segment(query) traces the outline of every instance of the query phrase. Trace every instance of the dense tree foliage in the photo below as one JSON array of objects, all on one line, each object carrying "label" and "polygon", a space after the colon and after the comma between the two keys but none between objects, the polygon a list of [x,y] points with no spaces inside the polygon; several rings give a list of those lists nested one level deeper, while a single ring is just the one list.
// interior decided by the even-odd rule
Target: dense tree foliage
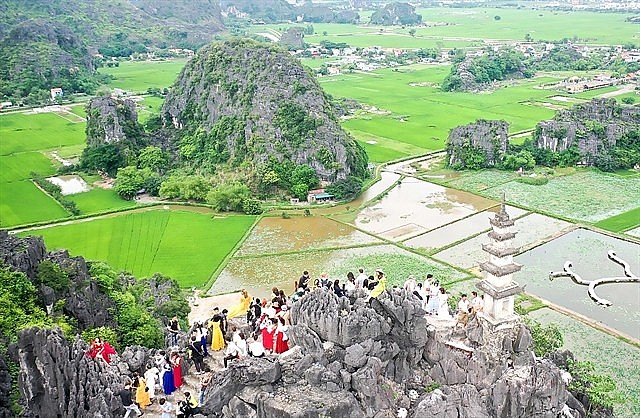
[{"label": "dense tree foliage", "polygon": [[545,326],[533,319],[526,318],[526,323],[531,331],[533,342],[533,350],[537,357],[543,357],[550,353],[555,351],[563,346],[563,337],[561,332],[557,325],[553,323]]},{"label": "dense tree foliage", "polygon": [[340,180],[333,183],[325,189],[326,192],[334,195],[335,198],[339,200],[348,200],[353,198],[359,194],[362,189],[363,180],[357,177],[353,176],[349,176],[344,179]]}]

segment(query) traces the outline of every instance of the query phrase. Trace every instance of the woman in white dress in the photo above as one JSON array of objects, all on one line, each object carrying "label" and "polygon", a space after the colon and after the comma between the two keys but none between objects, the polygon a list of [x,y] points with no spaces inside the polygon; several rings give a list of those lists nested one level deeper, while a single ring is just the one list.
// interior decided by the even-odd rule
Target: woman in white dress
[{"label": "woman in white dress", "polygon": [[439,305],[437,314],[439,319],[451,319],[449,312],[448,299],[449,295],[446,291],[444,287],[440,287],[440,293],[438,296]]},{"label": "woman in white dress", "polygon": [[144,378],[147,384],[148,391],[149,397],[152,401],[155,397],[155,389],[159,371],[157,367],[151,365],[147,365],[147,369],[144,374]]}]

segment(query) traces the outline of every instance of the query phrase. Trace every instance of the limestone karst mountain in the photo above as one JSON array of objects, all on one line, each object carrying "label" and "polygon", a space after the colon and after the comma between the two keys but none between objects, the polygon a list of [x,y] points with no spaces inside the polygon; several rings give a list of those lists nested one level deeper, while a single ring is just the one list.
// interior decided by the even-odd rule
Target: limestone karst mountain
[{"label": "limestone karst mountain", "polygon": [[350,175],[362,178],[367,177],[367,157],[363,149],[341,127],[333,111],[329,100],[311,73],[285,51],[272,46],[245,39],[238,39],[210,45],[200,50],[182,71],[165,100],[161,113],[164,126],[163,146],[170,149],[181,165],[195,167],[202,172],[214,172],[220,164],[238,166],[246,163],[258,170],[270,161],[310,165],[321,179],[330,181],[342,179]]}]

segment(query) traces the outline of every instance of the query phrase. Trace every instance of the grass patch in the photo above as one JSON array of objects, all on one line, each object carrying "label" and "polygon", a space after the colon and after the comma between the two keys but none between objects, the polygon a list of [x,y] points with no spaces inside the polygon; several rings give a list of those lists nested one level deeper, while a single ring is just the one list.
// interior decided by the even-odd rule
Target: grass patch
[{"label": "grass patch", "polygon": [[159,112],[164,101],[164,98],[153,96],[146,96],[142,101],[137,103],[138,119],[143,125],[152,115],[161,113]]},{"label": "grass patch", "polygon": [[158,88],[163,89],[169,87],[175,80],[187,61],[184,59],[174,59],[176,60],[158,61],[143,61],[121,62],[118,67],[111,67],[101,68],[99,72],[111,75],[116,78],[111,81],[108,87],[121,89],[134,92],[145,92],[150,88]]},{"label": "grass patch", "polygon": [[0,155],[7,155],[19,152],[34,151],[49,149],[57,149],[67,146],[85,144],[85,123],[72,123],[52,113],[32,114],[16,114],[0,115],[0,122]]},{"label": "grass patch", "polygon": [[158,272],[175,278],[182,287],[199,286],[205,284],[211,274],[252,224],[255,218],[251,216],[230,216],[222,218],[212,218],[211,215],[183,211],[151,210],[142,212],[128,213],[116,216],[51,227],[20,234],[21,235],[41,235],[50,249],[66,248],[74,255],[81,255],[88,259],[107,261],[115,268],[129,271],[137,276],[146,277]]},{"label": "grass patch", "polygon": [[611,231],[616,232],[622,232],[628,230],[633,229],[640,226],[640,206],[631,210],[612,217],[608,218],[596,223],[595,226]]},{"label": "grass patch", "polygon": [[44,193],[29,180],[23,180],[8,183],[4,182],[0,182],[0,227],[7,227],[68,217],[69,213],[65,210],[53,199]]},{"label": "grass patch", "polygon": [[89,191],[67,196],[67,199],[76,202],[77,207],[83,215],[119,209],[128,207],[132,207],[136,205],[135,201],[130,201],[120,198],[115,191],[96,188]]},{"label": "grass patch", "polygon": [[[32,171],[36,172],[44,176],[52,175],[56,172],[55,168],[51,162],[46,156],[39,152],[28,152],[11,155],[4,155],[0,156],[0,182],[4,183],[22,180],[29,179]],[[4,200],[5,196],[1,196],[0,199]]]}]

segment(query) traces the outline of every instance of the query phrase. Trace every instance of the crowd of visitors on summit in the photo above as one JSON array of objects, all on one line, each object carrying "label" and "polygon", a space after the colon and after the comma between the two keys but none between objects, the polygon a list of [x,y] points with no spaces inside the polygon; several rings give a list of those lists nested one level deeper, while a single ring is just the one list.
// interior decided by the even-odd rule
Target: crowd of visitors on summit
[{"label": "crowd of visitors on summit", "polygon": [[[387,278],[381,269],[376,270],[374,275],[367,275],[361,267],[357,276],[349,272],[345,281],[331,280],[325,272],[314,280],[306,270],[295,283],[295,292],[288,296],[284,290],[273,288],[269,299],[252,298],[246,290],[242,289],[240,301],[228,310],[215,307],[210,318],[205,318],[193,324],[188,334],[186,351],[180,351],[180,323],[177,317],[172,318],[167,325],[169,346],[167,350],[159,351],[143,375],[134,374],[132,382],[126,384],[119,394],[126,411],[125,418],[134,412],[139,416],[145,408],[155,401],[157,393],[163,395],[158,401],[163,418],[178,417],[189,417],[198,412],[205,391],[212,379],[212,372],[204,360],[215,352],[222,352],[222,365],[226,369],[230,362],[247,357],[259,357],[286,352],[289,348],[288,330],[290,323],[290,307],[303,299],[306,294],[320,288],[330,289],[339,297],[345,297],[358,290],[373,298],[377,298],[386,290]],[[421,304],[426,316],[436,319],[454,320],[448,302],[450,293],[429,273],[423,283],[410,276],[405,282],[403,288],[406,294],[414,296]],[[184,392],[184,400],[180,400],[175,407],[167,398],[182,386],[185,364],[184,353],[193,364],[196,375],[200,376],[200,392],[197,399],[188,392]],[[484,301],[474,290],[471,301],[463,293],[457,305],[455,328],[459,325],[466,326],[470,318],[483,311]],[[108,343],[96,338],[87,354],[99,361],[110,362],[110,355],[116,353]]]}]

